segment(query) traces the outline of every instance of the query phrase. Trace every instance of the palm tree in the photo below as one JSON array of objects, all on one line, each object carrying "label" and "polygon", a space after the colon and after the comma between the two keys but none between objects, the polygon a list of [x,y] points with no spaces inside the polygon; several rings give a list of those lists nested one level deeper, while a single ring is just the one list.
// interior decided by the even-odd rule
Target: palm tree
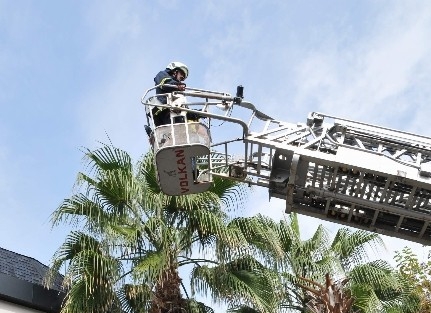
[{"label": "palm tree", "polygon": [[[309,240],[301,240],[297,217],[294,213],[285,221],[278,223],[260,215],[250,218],[229,219],[226,209],[233,208],[246,193],[244,187],[232,181],[215,178],[214,185],[207,193],[175,197],[162,194],[157,184],[152,154],[148,154],[135,167],[126,151],[105,145],[95,151],[85,150],[89,174],[79,173],[75,193],[61,204],[52,216],[53,226],[69,222],[78,229],[71,232],[53,258],[51,274],[57,273],[62,266],[66,268],[64,283],[67,295],[62,309],[62,313],[89,312],[212,312],[211,308],[193,299],[195,293],[211,294],[213,300],[227,302],[232,311],[247,312],[305,311],[310,299],[300,286],[302,277],[323,284],[326,272],[335,277],[349,276],[349,288],[358,308],[365,309],[379,307],[382,296],[389,305],[402,289],[398,281],[391,278],[384,263],[366,263],[366,245],[382,244],[377,235],[362,231],[352,232],[341,228],[331,245],[326,231],[321,225]],[[180,267],[193,265],[191,285],[192,293],[188,294],[179,272]],[[399,285],[387,292],[386,284],[395,282]],[[48,285],[52,276],[47,276]]]},{"label": "palm tree", "polygon": [[[261,263],[248,264],[250,272],[262,273],[259,277],[260,289],[255,286],[254,290],[266,291],[271,290],[272,296],[267,298],[267,303],[271,303],[274,312],[308,312],[312,309],[327,313],[340,311],[340,313],[355,312],[400,312],[395,310],[403,303],[407,304],[406,300],[409,292],[400,279],[394,273],[388,263],[380,260],[370,262],[368,258],[368,248],[377,249],[383,245],[381,238],[376,234],[360,230],[352,231],[346,228],[340,228],[331,242],[328,232],[320,225],[309,240],[302,240],[298,218],[296,214],[292,213],[286,219],[278,223],[268,220],[258,223],[265,226],[262,233],[251,233],[247,239],[251,249],[259,252],[257,256]],[[210,274],[208,269],[202,270],[206,275],[200,275],[199,279],[206,282],[206,287],[211,288],[217,278],[217,267],[212,267]],[[247,225],[252,225],[251,220],[266,220],[260,215],[250,218],[240,218],[232,221],[236,228],[243,229]],[[247,303],[237,306],[237,312],[261,312],[261,309]],[[250,284],[257,281],[250,279]],[[334,298],[338,297],[335,302],[331,302]],[[326,305],[326,311],[322,310]]]},{"label": "palm tree", "polygon": [[[377,234],[361,230],[352,231],[347,228],[339,228],[333,240],[329,240],[328,232],[320,225],[309,240],[301,240],[299,223],[296,214],[291,214],[288,220],[280,223],[279,228],[279,236],[286,255],[279,265],[286,292],[285,298],[279,308],[301,312],[307,312],[307,307],[316,309],[318,304],[327,305],[327,309],[320,312],[338,312],[330,310],[342,310],[339,312],[361,312],[365,313],[380,312],[400,312],[395,310],[401,303],[408,304],[404,301],[408,298],[409,291],[387,262],[381,260],[369,261],[368,254],[368,249],[377,249],[383,247],[383,241]],[[332,306],[336,303],[328,303],[329,299],[334,300],[335,295],[340,306]],[[309,291],[316,290],[311,298]],[[334,285],[334,279],[338,283]]]},{"label": "palm tree", "polygon": [[[191,264],[199,269],[213,264],[228,271],[232,260],[226,251],[237,251],[236,256],[245,256],[241,251],[247,244],[247,232],[228,224],[228,216],[224,209],[234,207],[238,198],[246,194],[245,188],[235,182],[215,178],[213,187],[205,193],[186,196],[171,197],[161,193],[156,180],[153,158],[151,154],[147,154],[137,167],[133,166],[130,156],[126,152],[111,146],[105,145],[94,151],[86,150],[86,158],[89,174],[79,173],[76,192],[61,204],[51,217],[54,226],[68,222],[79,229],[71,232],[53,257],[51,271],[45,283],[50,284],[50,277],[65,265],[66,270],[64,285],[67,292],[62,313],[89,312],[212,312],[211,308],[190,298],[179,274],[179,267]],[[250,286],[242,284],[241,297],[263,309],[267,307],[264,298]],[[246,275],[230,282],[227,274],[226,280],[219,288],[232,284],[230,291],[236,290],[238,281],[247,280]],[[196,258],[193,251],[198,251],[203,257]],[[216,244],[227,249],[214,250]]]},{"label": "palm tree", "polygon": [[[264,311],[277,312],[306,312],[313,311],[321,313],[380,312],[402,312],[396,309],[410,303],[406,301],[410,292],[386,262],[379,260],[369,262],[366,248],[378,248],[384,243],[377,234],[361,230],[353,231],[346,228],[339,229],[334,239],[330,240],[328,232],[320,225],[309,240],[301,240],[300,227],[297,215],[293,212],[287,219],[278,223],[260,215],[249,218],[237,218],[230,222],[230,226],[246,234],[247,249],[253,258],[240,258],[228,249],[232,262],[216,266],[196,268],[192,274],[197,290],[211,290],[211,296],[215,299],[228,300],[231,312],[259,313]],[[254,293],[254,301],[247,301],[247,297],[241,297],[241,292],[249,287]],[[229,287],[219,288],[225,281],[232,281]],[[260,299],[266,306],[256,306]],[[237,277],[248,277],[236,282]],[[223,251],[227,247],[218,247]],[[229,266],[229,271],[224,270]],[[335,282],[331,277],[336,277]]]}]

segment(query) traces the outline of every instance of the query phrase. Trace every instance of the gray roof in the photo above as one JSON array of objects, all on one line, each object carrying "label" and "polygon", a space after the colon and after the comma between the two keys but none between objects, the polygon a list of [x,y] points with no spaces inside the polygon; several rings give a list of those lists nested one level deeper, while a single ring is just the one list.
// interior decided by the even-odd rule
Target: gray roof
[{"label": "gray roof", "polygon": [[29,257],[1,248],[0,249],[0,300],[1,300],[38,310],[42,312],[51,313],[56,313],[60,312],[61,307],[65,294],[61,288],[61,283],[63,278],[59,273],[50,289],[43,286],[43,279],[49,268],[33,258]]},{"label": "gray roof", "polygon": [[[48,269],[48,267],[33,258],[22,255],[2,248],[0,248],[0,273],[17,278],[18,279],[27,281],[31,283],[39,285],[43,285],[43,280]],[[62,290],[61,286],[62,276],[59,274],[52,287],[50,288],[57,290]]]}]

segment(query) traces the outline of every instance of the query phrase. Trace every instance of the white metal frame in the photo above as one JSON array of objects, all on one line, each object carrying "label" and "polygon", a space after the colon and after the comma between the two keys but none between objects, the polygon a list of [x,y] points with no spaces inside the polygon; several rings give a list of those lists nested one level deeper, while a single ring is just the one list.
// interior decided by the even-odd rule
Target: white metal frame
[{"label": "white metal frame", "polygon": [[[193,100],[183,109],[186,113],[196,107],[203,110],[199,113],[210,120],[217,120],[226,123],[223,128],[211,132],[215,135],[231,130],[233,124],[239,125],[241,130],[236,133],[230,133],[221,140],[211,144],[212,157],[209,162],[200,159],[200,164],[204,164],[211,175],[244,181],[267,188],[270,196],[286,200],[286,212],[296,212],[350,226],[430,245],[431,241],[431,153],[431,138],[401,131],[318,113],[310,113],[305,123],[290,123],[274,119],[261,112],[250,102],[240,101],[229,94],[196,89],[189,89],[184,92],[175,92]],[[152,105],[144,96],[142,100],[147,112]],[[237,107],[243,114],[235,117]],[[240,151],[239,157],[232,157]]]}]

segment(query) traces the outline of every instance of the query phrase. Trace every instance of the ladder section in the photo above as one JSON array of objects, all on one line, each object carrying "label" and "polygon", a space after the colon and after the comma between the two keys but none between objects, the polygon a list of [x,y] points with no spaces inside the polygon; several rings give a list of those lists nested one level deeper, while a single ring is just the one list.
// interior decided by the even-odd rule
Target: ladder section
[{"label": "ladder section", "polygon": [[274,120],[268,120],[263,130],[259,132],[251,132],[247,137],[248,141],[265,145],[291,148],[295,147],[313,151],[318,151],[330,154],[337,154],[337,150],[344,148],[348,150],[361,150],[406,164],[419,169],[422,176],[431,176],[431,138],[372,125],[334,117],[320,113],[310,113],[306,123],[293,124]]},{"label": "ladder section", "polygon": [[[431,244],[431,230],[429,226],[431,219],[431,180],[430,176],[431,144],[430,138],[347,120],[337,119],[319,114],[311,114],[306,124],[290,124],[272,120],[267,122],[262,132],[252,132],[244,139],[250,152],[247,167],[247,177],[251,183],[269,188],[269,196],[286,200],[286,212],[295,212],[346,225],[425,244]],[[324,119],[334,120],[332,123],[324,123]]]}]

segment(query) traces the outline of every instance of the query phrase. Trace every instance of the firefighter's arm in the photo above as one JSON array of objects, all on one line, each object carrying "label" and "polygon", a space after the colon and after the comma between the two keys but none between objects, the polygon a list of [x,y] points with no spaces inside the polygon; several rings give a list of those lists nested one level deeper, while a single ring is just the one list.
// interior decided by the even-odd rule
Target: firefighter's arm
[{"label": "firefighter's arm", "polygon": [[[154,79],[156,85],[161,85],[160,88],[167,93],[180,90],[180,91],[184,91],[186,86],[185,84],[174,79],[166,72],[164,71],[160,71]],[[165,86],[167,85],[173,85],[171,86]]]}]

